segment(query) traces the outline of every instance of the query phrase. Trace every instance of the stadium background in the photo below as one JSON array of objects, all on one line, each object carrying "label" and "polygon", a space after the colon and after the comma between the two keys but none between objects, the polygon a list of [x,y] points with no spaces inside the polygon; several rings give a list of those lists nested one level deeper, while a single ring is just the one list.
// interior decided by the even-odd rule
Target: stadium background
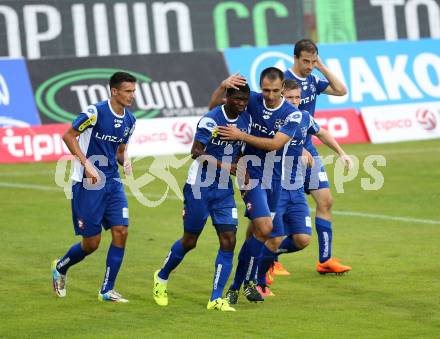
[{"label": "stadium background", "polygon": [[[437,337],[440,332],[439,313],[438,239],[439,157],[440,117],[440,0],[379,0],[177,1],[4,1],[0,2],[0,184],[2,196],[4,258],[0,263],[0,284],[2,295],[0,337],[51,336],[62,330],[53,321],[63,324],[62,336],[180,336],[188,337],[227,336],[277,336],[336,337]],[[343,98],[319,97],[317,105],[318,122],[330,130],[361,163],[370,154],[381,154],[388,160],[382,169],[386,184],[378,191],[362,191],[359,178],[369,177],[362,167],[359,175],[345,185],[345,194],[335,194],[335,252],[355,268],[347,277],[319,277],[313,270],[317,244],[297,255],[284,259],[294,273],[290,279],[279,279],[277,297],[257,309],[243,303],[236,318],[223,315],[205,315],[203,308],[211,278],[211,269],[216,241],[214,232],[208,227],[199,247],[177,273],[170,298],[177,299],[168,312],[156,308],[150,298],[150,273],[159,266],[173,239],[180,234],[180,203],[176,193],[170,194],[164,203],[151,210],[130,197],[132,227],[126,259],[117,285],[135,301],[125,308],[96,305],[93,297],[100,280],[104,249],[71,274],[68,301],[54,299],[49,288],[47,266],[54,255],[61,252],[72,241],[68,201],[54,178],[57,158],[68,153],[60,138],[67,125],[82,108],[107,96],[106,80],[117,68],[132,72],[141,80],[133,109],[139,120],[130,148],[131,156],[159,156],[177,154],[183,160],[190,148],[197,117],[204,113],[212,90],[230,73],[239,72],[247,77],[252,88],[257,90],[258,73],[268,65],[287,69],[292,63],[293,41],[308,36],[318,42],[324,63],[347,84],[349,94]],[[153,200],[161,197],[167,186],[155,174],[151,157],[135,162],[137,176],[149,172],[152,179],[143,192]],[[167,167],[183,185],[187,164],[178,168]],[[102,319],[101,325],[88,323],[87,319]],[[333,178],[333,164],[327,169]]]}]

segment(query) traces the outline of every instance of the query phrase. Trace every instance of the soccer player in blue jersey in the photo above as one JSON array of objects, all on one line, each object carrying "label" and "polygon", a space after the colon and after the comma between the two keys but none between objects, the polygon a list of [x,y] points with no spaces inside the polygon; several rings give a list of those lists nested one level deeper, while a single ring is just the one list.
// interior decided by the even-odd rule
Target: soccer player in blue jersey
[{"label": "soccer player in blue jersey", "polygon": [[207,305],[207,310],[236,311],[229,304],[227,299],[222,298],[224,288],[231,273],[233,262],[233,252],[235,247],[238,218],[233,188],[229,173],[235,174],[236,168],[235,161],[238,157],[244,144],[239,141],[228,142],[221,140],[217,133],[219,126],[233,125],[244,131],[249,131],[251,118],[245,110],[249,97],[249,87],[245,85],[228,89],[226,96],[226,103],[213,109],[202,117],[198,123],[194,141],[191,152],[194,161],[189,170],[187,181],[183,189],[184,197],[183,222],[184,232],[182,237],[175,242],[165,260],[162,268],[154,273],[153,298],[159,306],[168,306],[167,284],[170,273],[181,263],[185,255],[194,248],[209,216],[210,216],[219,238],[220,247],[217,254],[211,297]]},{"label": "soccer player in blue jersey", "polygon": [[[284,74],[286,79],[292,79],[299,83],[301,87],[301,102],[298,108],[307,111],[314,117],[317,95],[323,93],[329,95],[341,96],[345,95],[347,91],[344,85],[322,62],[318,54],[318,49],[315,43],[309,39],[303,39],[295,43],[294,52],[294,63],[291,69],[286,70]],[[333,201],[326,172],[318,153],[311,140],[311,136],[308,136],[306,140],[305,149],[315,157],[315,164],[320,170],[308,169],[305,179],[305,192],[311,194],[316,203],[316,210],[315,225],[318,237],[319,249],[319,259],[316,268],[319,273],[343,273],[351,270],[351,266],[343,265],[336,259],[332,257],[332,214],[331,210]],[[322,79],[318,76],[311,74],[314,68],[318,69],[326,79]]]},{"label": "soccer player in blue jersey", "polygon": [[[245,193],[244,198],[247,215],[251,221],[252,235],[247,238],[241,248],[238,259],[238,263],[233,281],[227,293],[228,299],[233,304],[237,302],[239,290],[244,282],[244,293],[248,300],[254,302],[260,302],[264,300],[261,294],[271,293],[264,285],[262,292],[261,286],[256,286],[253,282],[257,269],[261,251],[275,253],[278,248],[277,239],[270,237],[271,232],[279,232],[273,229],[272,220],[280,193],[281,159],[281,153],[267,152],[247,144],[244,155],[255,159],[247,168],[251,179],[258,181],[257,185]],[[251,92],[247,110],[252,117],[251,134],[262,138],[273,138],[280,127],[284,125],[287,119],[293,119],[293,124],[299,124],[301,117],[301,113],[281,96],[284,78],[282,72],[274,66],[264,69],[260,76],[260,85],[262,93]],[[223,94],[229,83],[236,81],[246,81],[242,76],[234,75],[223,81],[219,88],[213,93],[210,105],[220,102]]]},{"label": "soccer player in blue jersey", "polygon": [[123,260],[128,230],[128,206],[127,201],[118,171],[118,163],[122,166],[126,175],[131,174],[131,164],[126,151],[128,141],[135,128],[135,116],[125,108],[131,105],[134,97],[136,78],[129,73],[117,72],[110,77],[109,85],[111,92],[111,99],[89,106],[73,121],[72,125],[64,135],[63,139],[70,151],[75,156],[74,169],[72,177],[72,217],[76,236],[81,234],[82,240],[70,248],[64,256],[52,262],[52,275],[54,292],[60,297],[66,297],[66,275],[69,268],[78,263],[98,248],[101,238],[102,226],[106,230],[111,229],[112,239],[107,256],[104,280],[98,295],[99,301],[129,302],[114,290],[115,281]]},{"label": "soccer player in blue jersey", "polygon": [[[305,171],[302,155],[304,145],[307,135],[315,135],[338,154],[350,169],[352,162],[329,132],[319,127],[307,111],[301,111],[301,119],[299,127],[295,121],[295,112],[271,139],[252,136],[231,126],[225,127],[219,127],[219,132],[224,140],[239,140],[266,151],[270,151],[282,149],[282,164],[281,193],[277,205],[273,222],[274,231],[270,234],[274,244],[278,244],[277,251],[268,251],[264,247],[258,262],[258,285],[264,290],[266,283],[265,271],[272,265],[278,254],[300,251],[308,245],[311,234],[311,221],[308,206],[303,187],[304,180],[303,175]],[[294,96],[299,98],[299,86],[294,87]]]}]

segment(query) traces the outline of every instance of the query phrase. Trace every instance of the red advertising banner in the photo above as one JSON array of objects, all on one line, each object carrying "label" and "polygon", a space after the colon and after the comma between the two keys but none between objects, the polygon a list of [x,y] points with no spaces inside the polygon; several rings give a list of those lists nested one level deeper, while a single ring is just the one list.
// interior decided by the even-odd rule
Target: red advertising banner
[{"label": "red advertising banner", "polygon": [[62,140],[62,136],[69,127],[69,124],[54,124],[52,125],[47,125],[19,128],[0,128],[0,163],[38,162],[43,161],[57,161],[61,156],[71,154]]},{"label": "red advertising banner", "polygon": [[[361,117],[356,111],[355,109],[339,109],[337,110],[327,110],[317,111],[315,114],[315,119],[318,124],[329,131],[336,139],[340,144],[369,143],[369,138],[365,127]],[[322,144],[317,138],[313,138],[314,144]]]}]

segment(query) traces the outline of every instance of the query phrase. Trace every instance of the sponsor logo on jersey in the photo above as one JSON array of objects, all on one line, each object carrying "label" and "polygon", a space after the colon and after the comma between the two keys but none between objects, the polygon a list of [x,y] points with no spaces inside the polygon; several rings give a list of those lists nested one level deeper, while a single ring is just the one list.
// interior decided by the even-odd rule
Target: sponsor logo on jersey
[{"label": "sponsor logo on jersey", "polygon": [[123,122],[123,120],[118,119],[114,119],[114,127],[117,128],[121,127]]},{"label": "sponsor logo on jersey", "polygon": [[123,142],[123,138],[120,138],[116,136],[111,135],[101,134],[97,131],[95,135],[96,138],[104,141],[108,141],[117,143],[121,143]]}]

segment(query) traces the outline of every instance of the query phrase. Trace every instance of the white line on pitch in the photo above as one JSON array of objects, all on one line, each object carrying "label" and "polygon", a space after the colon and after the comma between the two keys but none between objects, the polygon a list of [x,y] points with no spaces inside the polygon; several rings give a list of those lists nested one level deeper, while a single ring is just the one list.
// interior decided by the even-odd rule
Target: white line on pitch
[{"label": "white line on pitch", "polygon": [[[394,216],[379,214],[369,213],[350,211],[337,211],[337,210],[332,213],[336,215],[354,217],[358,217],[376,219],[397,221],[409,223],[436,224],[440,224],[439,220],[422,219],[407,217]],[[52,191],[61,192],[62,190],[58,187],[33,184],[8,183],[4,182],[0,182],[0,188],[8,188],[27,189],[43,191]],[[147,197],[160,199],[162,196],[158,194],[152,194],[150,193],[145,195]],[[177,197],[169,194],[167,197],[167,200],[181,200]],[[127,193],[128,196],[134,196],[133,194]]]}]

